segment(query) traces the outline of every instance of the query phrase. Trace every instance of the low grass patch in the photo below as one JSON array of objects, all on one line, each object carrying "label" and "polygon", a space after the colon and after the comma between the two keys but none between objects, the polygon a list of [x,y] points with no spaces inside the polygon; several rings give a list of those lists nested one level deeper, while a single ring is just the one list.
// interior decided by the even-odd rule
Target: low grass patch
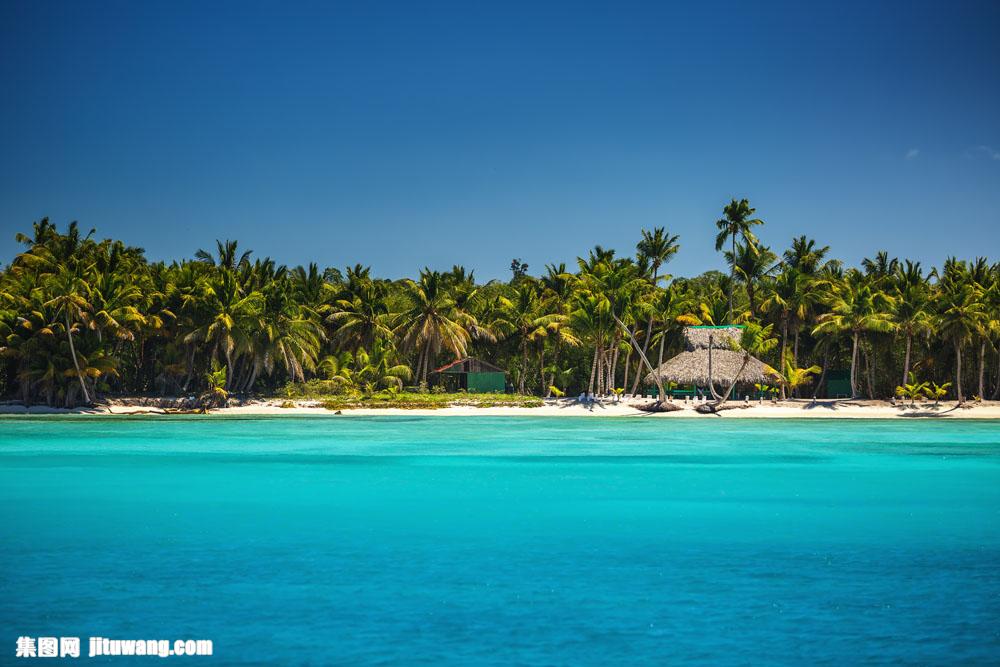
[{"label": "low grass patch", "polygon": [[394,393],[384,392],[368,396],[350,395],[323,398],[322,406],[329,410],[338,410],[355,408],[440,409],[452,406],[470,406],[479,408],[492,407],[541,407],[544,403],[541,398],[514,394],[490,393]]}]

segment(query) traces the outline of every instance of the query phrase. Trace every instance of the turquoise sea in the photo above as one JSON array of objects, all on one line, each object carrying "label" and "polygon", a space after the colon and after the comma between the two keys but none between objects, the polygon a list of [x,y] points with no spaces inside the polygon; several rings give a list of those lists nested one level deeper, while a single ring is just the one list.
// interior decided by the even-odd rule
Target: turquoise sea
[{"label": "turquoise sea", "polygon": [[191,663],[542,665],[689,664],[997,664],[1000,660],[1000,423],[921,421],[402,417],[144,418],[0,418],[0,663],[12,663],[17,636],[81,636],[121,638],[213,639],[215,658],[170,658]]}]

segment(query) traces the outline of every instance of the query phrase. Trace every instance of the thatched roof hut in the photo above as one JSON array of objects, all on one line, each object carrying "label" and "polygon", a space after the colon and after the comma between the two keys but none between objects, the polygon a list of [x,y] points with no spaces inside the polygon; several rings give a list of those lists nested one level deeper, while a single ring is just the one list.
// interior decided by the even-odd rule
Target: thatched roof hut
[{"label": "thatched roof hut", "polygon": [[[710,327],[695,327],[684,328],[685,351],[666,361],[653,372],[663,381],[687,385],[707,386],[709,382],[709,346],[711,340],[712,358],[712,379],[716,384],[731,383],[744,362],[744,353],[733,348],[734,343],[738,343],[742,335],[741,326]],[[741,383],[762,383],[770,381],[774,375],[774,370],[758,359],[751,356],[737,381]],[[655,382],[652,372],[644,378],[647,383]]]}]

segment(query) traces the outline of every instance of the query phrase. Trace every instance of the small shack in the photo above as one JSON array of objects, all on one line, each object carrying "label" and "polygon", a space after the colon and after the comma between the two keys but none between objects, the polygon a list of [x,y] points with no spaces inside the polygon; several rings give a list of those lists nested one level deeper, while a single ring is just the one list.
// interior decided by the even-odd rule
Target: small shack
[{"label": "small shack", "polygon": [[493,392],[503,393],[506,389],[506,372],[501,368],[479,359],[470,357],[453,362],[435,370],[431,376],[431,383],[444,387],[447,392],[466,391],[472,393],[480,393]]},{"label": "small shack", "polygon": [[[662,381],[707,388],[710,378],[716,386],[726,386],[735,379],[738,384],[751,384],[771,381],[775,372],[760,360],[751,356],[744,366],[744,353],[733,348],[741,338],[743,326],[738,325],[722,326],[689,326],[684,329],[685,350],[665,362],[654,371]],[[654,373],[649,373],[644,380],[648,383],[654,382]],[[709,367],[709,348],[711,348],[712,368]],[[739,378],[734,378],[739,371]]]},{"label": "small shack", "polygon": [[832,370],[827,373],[825,384],[825,392],[827,398],[850,398],[852,394],[849,370]]}]

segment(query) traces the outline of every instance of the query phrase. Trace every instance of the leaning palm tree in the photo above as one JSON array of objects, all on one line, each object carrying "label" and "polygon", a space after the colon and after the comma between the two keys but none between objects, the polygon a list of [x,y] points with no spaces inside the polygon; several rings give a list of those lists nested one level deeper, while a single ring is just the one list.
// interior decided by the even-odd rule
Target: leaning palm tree
[{"label": "leaning palm tree", "polygon": [[[752,358],[762,356],[770,352],[777,343],[777,339],[772,335],[773,325],[761,326],[755,323],[749,323],[742,329],[739,341],[731,339],[730,343],[735,350],[742,351],[743,356],[740,368],[735,374],[726,391],[710,408],[713,411],[717,410],[728,401],[741,376]],[[712,347],[710,342],[709,349],[709,361],[711,364]],[[710,372],[709,385],[714,394]]]},{"label": "leaning palm tree", "polygon": [[[716,237],[715,247],[717,251],[721,251],[729,239],[731,243],[731,253],[735,259],[737,238],[741,238],[752,251],[756,251],[758,240],[752,231],[752,227],[765,224],[762,220],[752,217],[757,210],[750,207],[748,199],[733,200],[723,208],[724,217],[715,222],[719,231]],[[733,301],[732,286],[730,286],[728,312],[731,318],[733,310]],[[730,280],[735,278],[735,264],[731,264]]]},{"label": "leaning palm tree", "polygon": [[65,323],[65,331],[77,377],[86,403],[90,404],[91,400],[81,368],[73,338],[77,323],[83,320],[89,308],[89,304],[86,298],[87,285],[82,279],[64,266],[60,271],[51,278],[46,288],[53,297],[42,305],[54,309],[56,315],[62,315]]},{"label": "leaning palm tree", "polygon": [[830,294],[829,311],[820,316],[813,334],[836,333],[849,333],[852,338],[852,351],[850,373],[850,379],[852,398],[859,398],[857,369],[859,356],[859,344],[861,336],[869,332],[890,332],[896,327],[892,319],[892,310],[894,302],[891,296],[872,286],[865,276],[856,270],[848,271],[846,280]]}]

